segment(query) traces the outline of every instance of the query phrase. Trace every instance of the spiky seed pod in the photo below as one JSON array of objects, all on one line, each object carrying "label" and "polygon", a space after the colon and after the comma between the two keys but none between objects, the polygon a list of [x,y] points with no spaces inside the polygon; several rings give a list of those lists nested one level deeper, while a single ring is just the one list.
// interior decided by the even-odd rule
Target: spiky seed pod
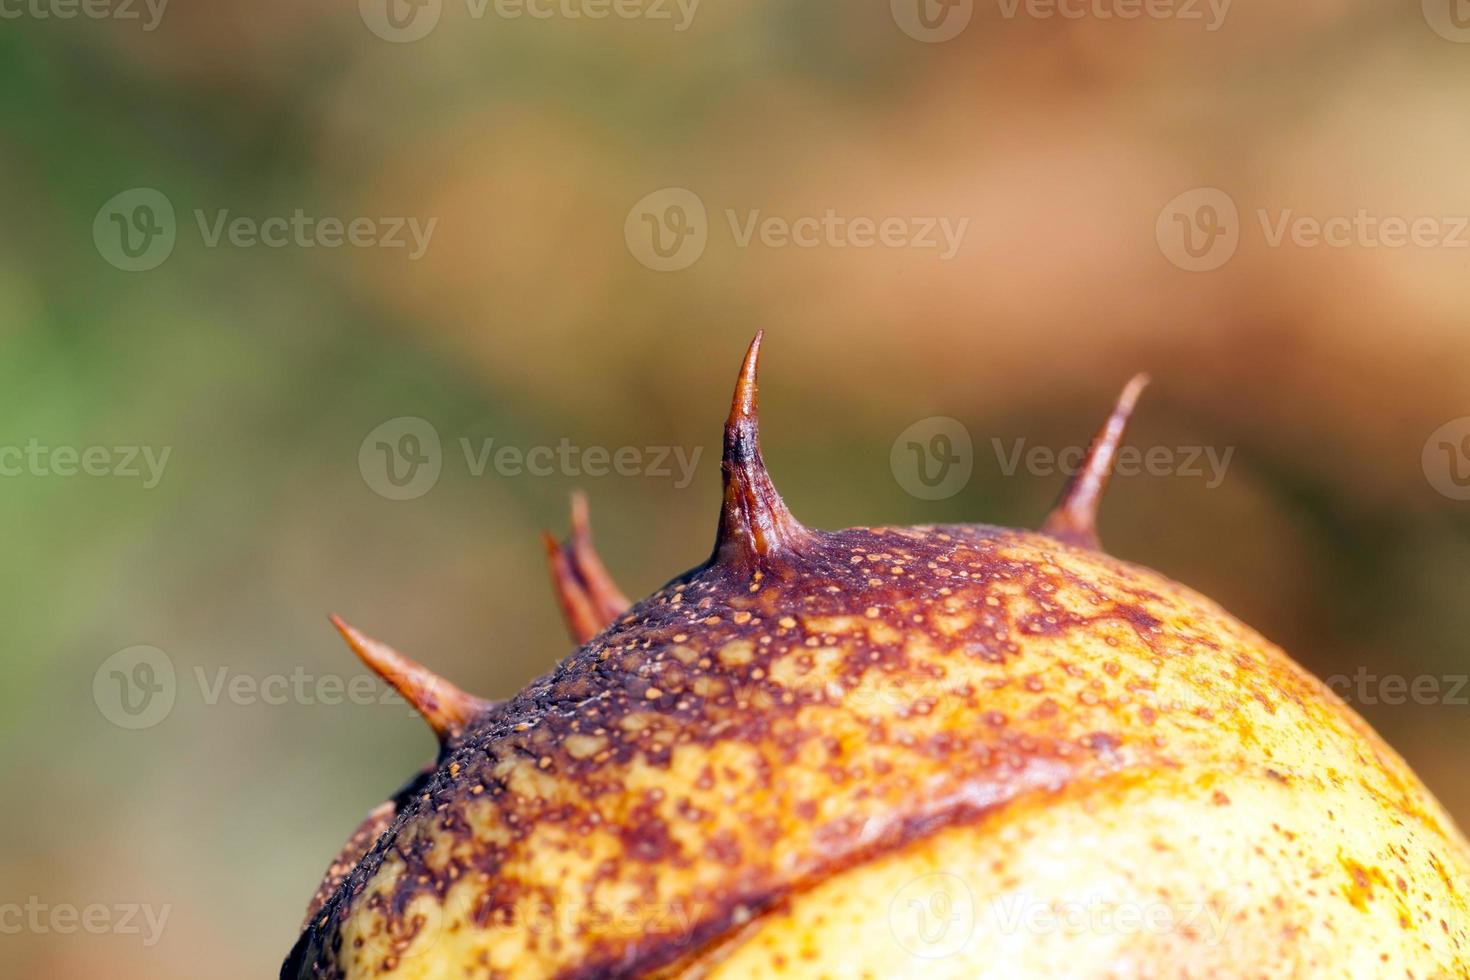
[{"label": "spiky seed pod", "polygon": [[400,655],[338,623],[356,651],[422,711],[442,740],[439,759],[366,820],[328,872],[282,978],[636,977],[1465,976],[1470,959],[1470,849],[1451,821],[1406,765],[1359,718],[1280,650],[1194,591],[1097,551],[1096,508],[1143,378],[1130,384],[1040,533],[977,525],[809,531],[781,503],[760,456],[756,407],[759,334],[742,365],[724,441],[724,501],[712,558],[630,608],[592,551],[584,503],[575,503],[571,539],[547,547],[557,593],[579,649],[507,703],[474,700]]}]

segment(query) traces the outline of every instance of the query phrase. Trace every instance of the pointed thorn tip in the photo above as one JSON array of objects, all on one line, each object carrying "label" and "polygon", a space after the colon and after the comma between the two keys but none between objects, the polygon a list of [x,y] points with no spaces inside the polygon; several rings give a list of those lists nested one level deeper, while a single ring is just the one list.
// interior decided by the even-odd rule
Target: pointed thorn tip
[{"label": "pointed thorn tip", "polygon": [[748,347],[741,366],[734,394],[730,416],[727,425],[727,429],[748,425],[753,426],[758,423],[758,381],[760,350],[763,337],[763,330],[758,330]]},{"label": "pointed thorn tip", "polygon": [[493,704],[466,693],[388,645],[367,636],[335,614],[328,618],[361,660],[410,703],[424,718],[443,744],[456,736]]},{"label": "pointed thorn tip", "polygon": [[627,611],[631,604],[612,579],[592,544],[588,501],[584,493],[577,491],[571,497],[571,534],[565,542],[559,542],[549,533],[543,532],[543,540],[547,553],[554,590],[573,640],[579,644],[585,643]]},{"label": "pointed thorn tip", "polygon": [[590,526],[590,510],[587,496],[585,492],[580,490],[574,490],[570,496],[570,508],[572,528],[574,532],[587,530]]},{"label": "pointed thorn tip", "polygon": [[794,545],[810,533],[790,514],[773,485],[761,455],[759,443],[758,390],[759,359],[764,330],[757,331],[747,350],[740,368],[729,417],[725,427],[722,466],[725,488],[720,525],[712,561],[746,561],[761,558],[783,547]]},{"label": "pointed thorn tip", "polygon": [[1139,397],[1150,382],[1149,374],[1140,372],[1132,377],[1125,386],[1109,416],[1089,447],[1081,467],[1068,481],[1058,501],[1042,525],[1043,532],[1071,544],[1094,549],[1101,549],[1097,529],[1098,510],[1111,473],[1114,460]]}]

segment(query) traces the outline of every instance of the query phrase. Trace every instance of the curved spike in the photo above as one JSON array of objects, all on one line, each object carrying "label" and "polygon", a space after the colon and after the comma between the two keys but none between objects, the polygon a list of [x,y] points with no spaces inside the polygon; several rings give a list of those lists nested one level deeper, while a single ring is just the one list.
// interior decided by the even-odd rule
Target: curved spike
[{"label": "curved spike", "polygon": [[593,546],[588,504],[585,494],[579,491],[572,494],[571,513],[571,532],[568,542],[573,567],[606,626],[626,612],[632,604],[614,582]]},{"label": "curved spike", "polygon": [[716,563],[756,561],[783,549],[794,547],[811,534],[789,512],[771,481],[760,452],[757,402],[759,355],[764,331],[757,331],[744,358],[732,401],[732,408],[725,427],[722,464],[724,495],[718,534],[712,561]]},{"label": "curved spike", "polygon": [[603,629],[608,624],[603,619],[575,568],[569,548],[559,544],[551,534],[543,531],[542,536],[555,591],[570,633],[574,641],[579,645],[585,643]]},{"label": "curved spike", "polygon": [[409,702],[425,719],[443,744],[459,734],[475,719],[498,703],[480,699],[466,693],[391,647],[366,636],[334,614],[329,619],[361,660]]},{"label": "curved spike", "polygon": [[1095,437],[1078,472],[1071,477],[1058,500],[1042,525],[1042,532],[1074,545],[1095,549],[1101,549],[1096,526],[1097,512],[1111,473],[1113,460],[1121,443],[1136,402],[1150,379],[1145,373],[1134,376],[1125,387],[1109,417]]}]

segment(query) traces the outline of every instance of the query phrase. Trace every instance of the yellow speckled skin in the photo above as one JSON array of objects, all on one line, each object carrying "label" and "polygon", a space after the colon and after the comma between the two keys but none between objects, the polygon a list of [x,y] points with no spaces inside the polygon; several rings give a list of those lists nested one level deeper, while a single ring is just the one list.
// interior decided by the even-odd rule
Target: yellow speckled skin
[{"label": "yellow speckled skin", "polygon": [[329,889],[283,969],[283,978],[790,977],[1450,977],[1470,975],[1470,857],[1465,840],[1408,767],[1322,685],[1215,604],[1157,574],[1038,533],[972,526],[804,532],[760,562],[710,562],[641,602],[544,677],[449,741],[432,775],[401,798],[377,843]]}]

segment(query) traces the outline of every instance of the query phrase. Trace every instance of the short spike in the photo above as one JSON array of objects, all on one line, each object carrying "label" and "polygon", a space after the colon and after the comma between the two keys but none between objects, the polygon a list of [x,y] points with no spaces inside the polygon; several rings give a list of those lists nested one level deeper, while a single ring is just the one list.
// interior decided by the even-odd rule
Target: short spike
[{"label": "short spike", "polygon": [[606,626],[627,611],[631,603],[614,582],[593,546],[587,497],[579,491],[573,494],[571,508],[571,534],[568,541],[573,566]]},{"label": "short spike", "polygon": [[718,535],[712,561],[716,563],[756,561],[797,545],[811,534],[791,515],[771,481],[760,452],[757,402],[759,355],[764,332],[758,330],[746,353],[732,401],[732,408],[725,427],[722,465],[724,496]]},{"label": "short spike", "polygon": [[579,644],[585,643],[599,632],[606,625],[597,611],[592,599],[576,573],[568,549],[559,544],[551,534],[543,532],[542,536],[555,591],[570,633],[574,641]]},{"label": "short spike", "polygon": [[1149,381],[1148,375],[1140,373],[1134,376],[1125,387],[1109,417],[1092,442],[1081,467],[1068,481],[1058,501],[1042,525],[1041,531],[1075,546],[1099,549],[1100,543],[1097,532],[1097,513],[1111,473],[1114,459],[1137,401]]},{"label": "short spike", "polygon": [[566,541],[559,543],[549,534],[542,532],[554,588],[573,640],[579,644],[586,642],[625,613],[631,604],[614,582],[593,547],[587,501],[584,493],[573,493],[571,508],[571,532]]},{"label": "short spike", "polygon": [[447,681],[389,646],[366,636],[334,614],[329,619],[361,660],[409,702],[424,718],[435,732],[442,744],[457,736],[473,721],[495,706],[496,702],[485,701],[463,692]]}]

